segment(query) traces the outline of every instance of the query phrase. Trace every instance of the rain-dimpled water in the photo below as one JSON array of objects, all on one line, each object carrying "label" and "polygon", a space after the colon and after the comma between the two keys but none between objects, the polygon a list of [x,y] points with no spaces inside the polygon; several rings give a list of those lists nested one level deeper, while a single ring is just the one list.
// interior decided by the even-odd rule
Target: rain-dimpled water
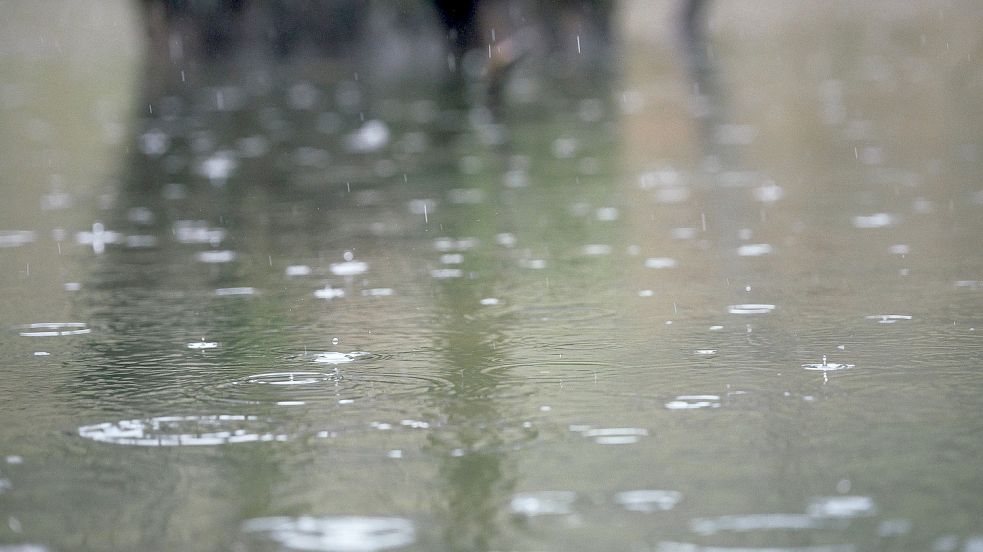
[{"label": "rain-dimpled water", "polygon": [[[325,26],[315,36],[341,44],[326,54],[319,42],[273,45],[284,52],[198,56],[189,42],[156,33],[153,1],[5,4],[0,31],[0,551],[577,551],[738,552],[983,551],[983,44],[983,10],[975,2],[706,3],[704,50],[691,52],[680,42],[680,3],[584,2],[586,11],[546,18],[551,33],[486,24],[477,49],[455,58],[432,2],[358,3],[360,31]],[[246,11],[245,45],[274,40]],[[536,2],[515,2],[505,20]],[[607,35],[591,21],[610,18]]]}]

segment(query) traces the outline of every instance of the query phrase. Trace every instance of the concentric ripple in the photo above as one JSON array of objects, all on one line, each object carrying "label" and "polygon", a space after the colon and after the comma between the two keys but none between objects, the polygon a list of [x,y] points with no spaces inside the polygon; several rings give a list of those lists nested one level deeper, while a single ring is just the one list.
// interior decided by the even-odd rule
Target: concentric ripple
[{"label": "concentric ripple", "polygon": [[212,415],[161,416],[145,419],[135,419],[101,423],[78,427],[78,434],[82,437],[93,441],[123,445],[154,447],[183,446],[202,446],[257,442],[280,441],[287,440],[288,436],[267,430],[271,423],[252,415]]},{"label": "concentric ripple", "polygon": [[338,392],[342,390],[338,385],[343,377],[337,372],[291,371],[259,373],[215,385],[200,394],[209,399],[242,404],[274,404],[284,406],[302,405],[312,401],[320,401],[338,398]]},{"label": "concentric ripple", "polygon": [[248,520],[242,525],[242,530],[247,533],[259,534],[288,549],[319,552],[372,552],[405,547],[415,542],[416,534],[414,525],[410,520],[396,517],[367,517],[359,516],[313,517],[306,516],[297,518],[287,517],[267,517]]}]

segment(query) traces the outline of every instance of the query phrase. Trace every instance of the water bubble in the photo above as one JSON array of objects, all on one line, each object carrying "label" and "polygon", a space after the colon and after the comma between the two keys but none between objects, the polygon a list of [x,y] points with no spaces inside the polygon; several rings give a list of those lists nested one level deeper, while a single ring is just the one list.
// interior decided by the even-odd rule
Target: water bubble
[{"label": "water bubble", "polygon": [[830,497],[817,497],[811,501],[807,509],[809,515],[817,517],[840,518],[849,518],[865,516],[874,516],[877,512],[877,508],[872,498],[867,496],[834,496]]},{"label": "water bubble", "polygon": [[809,370],[828,371],[834,371],[854,368],[856,365],[850,364],[828,363],[826,355],[823,355],[821,363],[802,364],[802,368]]},{"label": "water bubble", "polygon": [[715,349],[698,349],[694,351],[694,355],[705,357],[712,357],[716,356],[718,351]]},{"label": "water bubble", "polygon": [[66,336],[89,334],[91,330],[85,323],[79,322],[44,322],[40,323],[35,323],[19,326],[20,331],[19,335],[26,337],[43,337]]},{"label": "water bubble", "polygon": [[912,320],[912,315],[888,314],[881,314],[879,315],[873,315],[865,316],[866,320],[876,321],[882,324],[891,324],[901,321]]},{"label": "water bubble", "polygon": [[288,549],[316,552],[373,552],[409,546],[416,540],[415,528],[412,522],[404,518],[390,517],[341,516],[335,517],[305,517],[296,518],[288,517],[275,517],[257,518],[246,521],[242,527],[245,533],[258,533]]},{"label": "water bubble", "polygon": [[645,260],[644,265],[646,268],[659,269],[666,269],[678,267],[678,262],[674,259],[666,257],[657,257],[655,258],[649,258]]},{"label": "water bubble", "polygon": [[449,253],[440,255],[439,262],[442,264],[459,264],[463,263],[464,259],[464,255],[457,253]]},{"label": "water bubble", "polygon": [[665,404],[665,408],[672,410],[684,410],[710,408],[719,408],[721,404],[719,395],[680,395],[673,400]]},{"label": "water bubble", "polygon": [[37,351],[32,354],[35,356],[50,356],[50,354],[49,352],[41,351]]},{"label": "water bubble", "polygon": [[634,490],[617,493],[614,498],[616,502],[629,511],[648,513],[671,510],[682,498],[682,494],[676,491],[666,490]]},{"label": "water bubble", "polygon": [[127,445],[155,447],[176,446],[200,446],[254,442],[283,441],[287,440],[287,436],[270,432],[252,430],[269,424],[253,415],[216,415],[161,416],[145,419],[134,419],[83,426],[78,429],[78,433],[81,437],[99,442]]},{"label": "water bubble", "polygon": [[575,493],[570,491],[541,491],[535,492],[521,493],[514,495],[510,503],[510,507],[513,513],[529,517],[548,515],[566,515],[572,513],[572,507],[577,498]]},{"label": "water bubble", "polygon": [[480,300],[480,304],[486,306],[492,306],[500,304],[500,303],[499,299],[495,298],[484,298]]},{"label": "water bubble", "polygon": [[638,296],[641,297],[652,297],[655,295],[654,291],[650,289],[645,289],[647,290],[641,290],[638,292]]},{"label": "water bubble", "polygon": [[777,307],[772,304],[737,304],[728,306],[728,312],[732,314],[764,314],[772,312]]}]

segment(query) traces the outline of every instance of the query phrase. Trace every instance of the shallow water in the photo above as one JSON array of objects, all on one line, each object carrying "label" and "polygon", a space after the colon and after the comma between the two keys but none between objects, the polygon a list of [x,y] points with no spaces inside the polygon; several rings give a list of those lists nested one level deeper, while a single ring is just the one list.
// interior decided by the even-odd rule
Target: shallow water
[{"label": "shallow water", "polygon": [[844,3],[820,15],[804,7],[750,13],[721,1],[711,22],[716,47],[714,92],[696,98],[669,45],[631,34],[646,19],[626,6],[626,39],[615,76],[586,67],[546,79],[534,63],[516,73],[509,105],[499,119],[439,87],[396,75],[391,82],[315,65],[198,68],[190,82],[142,95],[134,45],[70,56],[72,35],[60,22],[65,49],[13,48],[3,58],[0,182],[0,342],[5,376],[0,388],[0,551],[31,544],[38,550],[790,550],[983,550],[983,247],[983,122],[976,5],[947,3],[893,12]]}]

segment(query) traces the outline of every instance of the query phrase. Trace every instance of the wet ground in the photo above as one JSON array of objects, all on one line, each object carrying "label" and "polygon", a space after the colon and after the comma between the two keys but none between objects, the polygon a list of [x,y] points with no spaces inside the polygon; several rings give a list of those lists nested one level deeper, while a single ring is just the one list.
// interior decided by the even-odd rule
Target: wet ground
[{"label": "wet ground", "polygon": [[507,105],[497,116],[447,83],[310,62],[189,68],[185,82],[146,92],[136,40],[121,31],[92,42],[106,20],[63,14],[43,32],[32,10],[13,10],[3,58],[0,203],[0,460],[0,550],[598,550],[983,551],[983,241],[983,139],[981,10],[970,2],[911,7],[840,4],[822,12],[760,5],[754,13],[721,1],[712,12],[713,70],[692,81],[668,39],[643,32],[664,23],[641,3],[623,6],[624,43],[604,71],[589,62],[559,73],[532,59],[512,76]]}]

